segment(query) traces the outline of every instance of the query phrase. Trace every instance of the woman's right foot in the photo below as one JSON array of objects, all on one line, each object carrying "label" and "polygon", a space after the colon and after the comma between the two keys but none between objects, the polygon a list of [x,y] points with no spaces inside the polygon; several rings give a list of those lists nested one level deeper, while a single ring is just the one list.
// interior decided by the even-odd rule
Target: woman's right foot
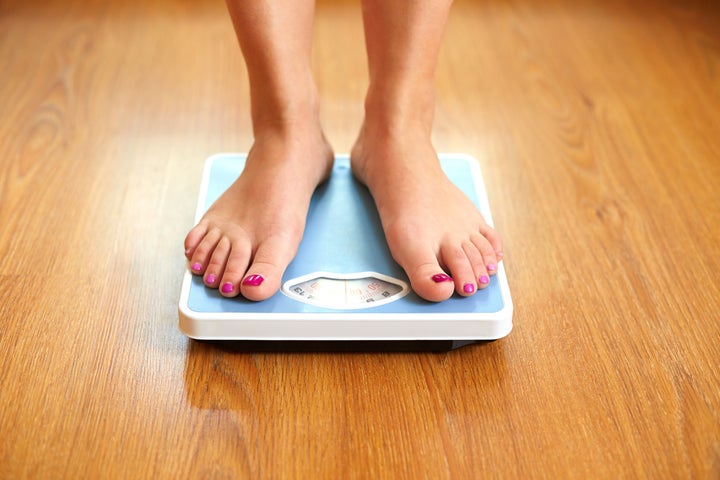
[{"label": "woman's right foot", "polygon": [[279,289],[284,271],[295,255],[302,238],[311,197],[317,186],[329,177],[333,161],[332,150],[323,134],[318,121],[305,120],[296,122],[288,122],[285,128],[263,133],[256,132],[255,142],[249,153],[242,174],[207,211],[199,222],[188,234],[185,240],[185,252],[192,274],[202,275],[206,286],[218,289],[223,296],[232,297],[242,294],[245,298],[257,301],[269,298]]}]

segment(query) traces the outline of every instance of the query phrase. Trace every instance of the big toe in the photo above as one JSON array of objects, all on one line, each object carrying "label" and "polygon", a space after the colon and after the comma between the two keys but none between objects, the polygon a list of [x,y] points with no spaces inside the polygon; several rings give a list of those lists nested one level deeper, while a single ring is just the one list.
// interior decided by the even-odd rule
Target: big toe
[{"label": "big toe", "polygon": [[414,265],[405,269],[409,276],[412,288],[415,293],[426,300],[433,302],[438,302],[446,300],[452,296],[454,291],[454,283],[452,278],[444,272],[436,261]]},{"label": "big toe", "polygon": [[246,299],[254,301],[262,301],[274,295],[279,289],[284,269],[272,264],[260,262],[255,262],[249,269],[247,274],[240,283],[240,292]]},{"label": "big toe", "polygon": [[279,290],[284,272],[296,252],[296,241],[283,241],[283,239],[273,239],[262,244],[256,252],[253,262],[248,269],[246,274],[240,283],[240,293],[249,300],[258,301],[264,300],[272,296]]}]

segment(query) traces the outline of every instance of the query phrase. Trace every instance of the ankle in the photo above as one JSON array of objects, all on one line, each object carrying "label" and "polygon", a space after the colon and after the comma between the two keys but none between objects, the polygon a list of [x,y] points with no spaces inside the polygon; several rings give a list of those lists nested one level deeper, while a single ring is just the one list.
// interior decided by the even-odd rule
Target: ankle
[{"label": "ankle", "polygon": [[421,132],[429,137],[431,132],[434,118],[435,98],[434,88],[430,86],[416,86],[405,88],[398,86],[370,85],[365,101],[365,120],[363,129],[373,130],[386,137],[392,137],[396,135],[404,135],[410,132]]},{"label": "ankle", "polygon": [[251,114],[254,134],[256,138],[264,132],[273,131],[280,133],[287,132],[310,126],[319,126],[320,112],[320,102],[318,90],[311,77],[305,82],[297,82],[290,86],[278,86],[266,85],[251,89]]},{"label": "ankle", "polygon": [[432,169],[434,165],[430,160],[436,157],[430,134],[430,128],[423,125],[419,122],[415,125],[407,121],[389,121],[381,125],[373,122],[366,118],[350,154],[353,172],[358,179],[369,187],[395,182],[399,178],[411,178],[410,173],[417,168]]},{"label": "ankle", "polygon": [[261,176],[267,175],[271,172],[294,172],[290,181],[297,183],[308,181],[313,188],[330,174],[334,158],[332,147],[325,136],[318,120],[303,119],[295,120],[291,119],[267,123],[253,124],[254,141],[246,162],[246,170],[253,170]]}]

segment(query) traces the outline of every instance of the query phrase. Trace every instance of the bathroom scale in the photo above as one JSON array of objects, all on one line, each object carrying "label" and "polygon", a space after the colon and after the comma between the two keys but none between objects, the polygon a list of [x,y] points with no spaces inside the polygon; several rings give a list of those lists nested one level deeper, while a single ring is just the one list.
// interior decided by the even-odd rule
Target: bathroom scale
[{"label": "bathroom scale", "polygon": [[[443,341],[453,348],[480,340],[494,340],[505,336],[511,331],[513,306],[504,267],[501,261],[488,286],[469,297],[454,296],[443,302],[428,302],[412,292],[408,278],[389,252],[374,202],[367,188],[355,179],[351,172],[349,156],[336,156],[330,179],[318,187],[311,200],[304,235],[296,256],[285,272],[280,290],[266,301],[254,302],[241,297],[227,298],[203,284],[202,277],[185,271],[179,305],[179,328],[188,337],[200,340],[276,341],[286,344],[290,341],[373,341],[388,342],[417,341]],[[218,154],[207,158],[204,168],[195,220],[199,220],[212,203],[229,187],[242,171],[247,154]],[[476,204],[488,223],[493,223],[479,165],[474,158],[463,154],[443,154],[439,156],[445,174]],[[261,202],[251,208],[263,208]]]}]

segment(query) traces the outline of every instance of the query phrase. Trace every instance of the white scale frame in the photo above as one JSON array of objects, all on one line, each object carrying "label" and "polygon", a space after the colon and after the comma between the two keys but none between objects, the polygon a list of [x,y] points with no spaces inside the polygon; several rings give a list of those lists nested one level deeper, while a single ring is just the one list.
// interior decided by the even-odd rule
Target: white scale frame
[{"label": "white scale frame", "polygon": [[[184,275],[179,304],[179,328],[188,337],[202,340],[333,341],[377,340],[382,341],[450,340],[455,341],[492,340],[506,336],[511,331],[513,307],[504,266],[500,263],[489,287],[469,297],[454,296],[445,302],[433,303],[424,301],[411,291],[407,277],[390,257],[371,198],[365,188],[351,177],[348,155],[337,156],[330,180],[320,187],[313,198],[304,237],[296,258],[286,271],[281,290],[269,299],[261,302],[251,302],[241,298],[223,298],[216,290],[205,287],[201,278],[187,270]],[[242,171],[246,154],[216,154],[206,160],[196,214],[196,223],[217,197]],[[477,206],[488,223],[493,224],[479,165],[474,158],[463,154],[440,154],[441,165],[448,175]],[[363,236],[363,243],[346,245]],[[336,301],[327,291],[338,292]]]}]

